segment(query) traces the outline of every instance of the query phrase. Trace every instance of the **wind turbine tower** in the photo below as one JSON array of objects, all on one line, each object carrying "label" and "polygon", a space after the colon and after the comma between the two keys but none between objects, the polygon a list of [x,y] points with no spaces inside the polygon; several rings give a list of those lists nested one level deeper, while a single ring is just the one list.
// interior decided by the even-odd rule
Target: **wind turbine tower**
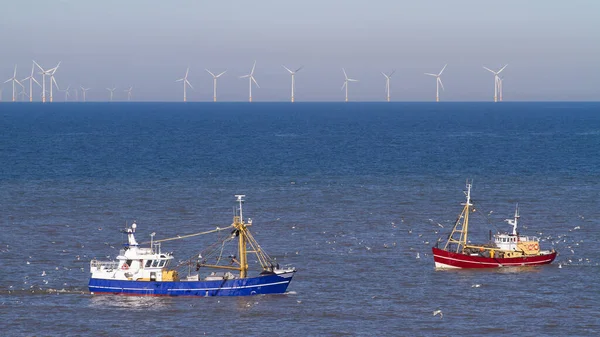
[{"label": "wind turbine tower", "polygon": [[252,82],[254,82],[259,89],[260,87],[257,82],[253,76],[253,75],[255,68],[256,62],[255,60],[251,71],[250,74],[242,76],[239,77],[242,78],[249,78],[249,102],[252,102],[252,94],[251,90],[252,86]]},{"label": "wind turbine tower", "polygon": [[345,80],[341,89],[343,90],[345,87],[345,102],[348,102],[348,88],[349,82],[358,82],[358,80],[349,78],[348,77],[346,73],[344,68],[342,68],[345,78]]},{"label": "wind turbine tower", "polygon": [[386,79],[386,96],[387,102],[390,102],[390,80],[392,76],[395,72],[395,70],[394,70],[388,75],[386,75],[386,74],[382,72],[382,74]]},{"label": "wind turbine tower", "polygon": [[188,76],[189,70],[189,66],[187,69],[184,77],[180,79],[176,80],[176,82],[178,82],[182,81],[183,83],[183,102],[186,102],[187,100],[187,95],[186,86],[189,85],[193,90],[193,87],[187,78]]},{"label": "wind turbine tower", "polygon": [[485,69],[494,74],[494,102],[498,102],[498,94],[500,94],[500,101],[502,101],[502,80],[499,76],[499,72],[500,73],[505,69],[507,65],[506,65],[496,72],[484,66],[482,67]]},{"label": "wind turbine tower", "polygon": [[427,75],[436,77],[436,102],[439,102],[439,87],[441,86],[443,90],[445,90],[442,82],[440,77],[447,65],[447,63],[438,74],[424,73]]},{"label": "wind turbine tower", "polygon": [[53,92],[52,87],[53,89],[53,84],[56,86],[57,90],[60,90],[54,77],[54,75],[56,71],[60,65],[61,62],[59,62],[56,67],[50,70],[49,69],[50,81],[50,102],[53,102]]},{"label": "wind turbine tower", "polygon": [[15,65],[13,77],[10,78],[3,83],[7,83],[12,81],[12,102],[16,102],[16,98],[15,83],[19,84],[24,90],[24,86],[17,80],[16,75],[17,65]]},{"label": "wind turbine tower", "polygon": [[52,71],[52,69],[46,70],[45,70],[38,64],[33,60],[33,63],[40,69],[42,76],[42,102],[46,103],[46,97],[45,80],[45,76],[50,74]]},{"label": "wind turbine tower", "polygon": [[205,69],[213,78],[213,102],[217,102],[217,79],[224,74],[227,70],[226,70],[222,72],[217,75],[213,74],[210,70],[206,69]]},{"label": "wind turbine tower", "polygon": [[291,102],[293,103],[295,100],[294,96],[295,90],[295,74],[303,68],[303,66],[301,66],[297,69],[294,71],[291,70],[284,65],[282,65],[291,75]]},{"label": "wind turbine tower", "polygon": [[113,96],[114,92],[116,89],[116,87],[112,87],[114,88],[106,88],[106,90],[110,91],[110,102],[114,101],[113,100]]},{"label": "wind turbine tower", "polygon": [[29,101],[32,102],[33,95],[32,88],[32,84],[34,81],[37,85],[41,87],[41,86],[37,80],[35,79],[34,74],[35,65],[33,64],[32,63],[32,68],[31,75],[23,80],[24,81],[29,80],[29,90],[30,88],[29,95]]},{"label": "wind turbine tower", "polygon": [[82,85],[81,88],[83,95],[83,102],[86,102],[86,92],[92,88],[84,88]]},{"label": "wind turbine tower", "polygon": [[66,89],[62,90],[58,90],[60,91],[64,91],[65,93],[65,97],[64,101],[67,102],[68,100],[68,98],[70,94],[70,85],[68,85]]},{"label": "wind turbine tower", "polygon": [[131,101],[132,95],[132,91],[133,87],[131,85],[130,88],[123,91],[127,92],[127,97],[128,101]]}]

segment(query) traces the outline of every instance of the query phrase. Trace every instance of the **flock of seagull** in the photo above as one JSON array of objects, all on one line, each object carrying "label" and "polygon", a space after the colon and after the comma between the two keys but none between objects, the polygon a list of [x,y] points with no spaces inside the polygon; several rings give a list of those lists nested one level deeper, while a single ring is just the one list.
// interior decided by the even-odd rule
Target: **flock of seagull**
[{"label": "flock of seagull", "polygon": [[[15,102],[20,94],[22,102],[28,98],[31,103],[33,100],[33,83],[37,84],[42,90],[41,97],[42,102],[47,102],[46,95],[49,94],[49,102],[53,102],[53,88],[65,94],[64,102],[68,101],[70,95],[71,89],[70,85],[63,89],[60,89],[56,80],[55,74],[61,63],[60,61],[55,67],[47,69],[42,68],[36,61],[33,61],[31,72],[29,76],[19,81],[17,78],[17,66],[15,65],[13,76],[5,81],[4,84],[12,81],[12,101]],[[494,74],[494,102],[502,101],[502,84],[503,78],[498,75],[505,69],[507,64],[497,71],[495,71],[484,66],[483,68]],[[249,82],[249,102],[252,102],[252,90],[253,84],[260,88],[254,76],[254,72],[256,65],[255,60],[250,73],[239,77],[240,78],[247,78]],[[425,75],[436,77],[436,102],[439,102],[439,87],[445,90],[441,80],[441,76],[447,65],[446,63],[439,73],[425,73]],[[291,74],[291,102],[295,102],[295,74],[303,68],[303,66],[293,70],[283,65],[281,66]],[[187,87],[194,88],[188,80],[189,70],[189,66],[183,77],[174,82],[183,82],[183,101],[187,102]],[[217,79],[228,71],[226,70],[217,74],[205,69],[213,78],[213,101],[217,102]],[[345,102],[348,102],[348,88],[350,82],[358,82],[357,79],[349,78],[344,68],[342,68],[345,79],[341,89],[345,91]],[[395,72],[395,70],[388,74],[382,72],[386,82],[386,101],[390,102],[390,81],[392,76]],[[86,101],[86,92],[92,88],[79,87],[81,88],[74,88],[75,100],[79,102],[79,90],[81,90],[83,103]],[[124,90],[127,94],[127,100],[130,101],[133,97],[133,85]],[[109,101],[113,101],[113,98],[116,87],[106,88],[109,92]],[[34,75],[36,66],[39,70],[38,74],[42,74],[42,83],[40,84]],[[21,83],[29,80],[29,92],[26,92],[26,87]],[[46,77],[49,77],[49,90],[46,90]],[[17,85],[21,86],[21,90],[17,95]],[[2,88],[0,88],[0,102],[2,99]]]}]

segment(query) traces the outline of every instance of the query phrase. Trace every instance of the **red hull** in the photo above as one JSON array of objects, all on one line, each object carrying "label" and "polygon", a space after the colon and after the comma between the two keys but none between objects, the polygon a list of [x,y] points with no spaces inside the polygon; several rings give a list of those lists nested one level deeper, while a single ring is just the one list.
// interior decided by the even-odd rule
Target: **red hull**
[{"label": "red hull", "polygon": [[445,268],[449,269],[454,268],[490,268],[509,267],[532,266],[550,264],[557,257],[557,252],[553,252],[543,255],[509,258],[492,258],[480,256],[474,256],[451,252],[433,247],[432,250],[436,267],[437,268]]}]

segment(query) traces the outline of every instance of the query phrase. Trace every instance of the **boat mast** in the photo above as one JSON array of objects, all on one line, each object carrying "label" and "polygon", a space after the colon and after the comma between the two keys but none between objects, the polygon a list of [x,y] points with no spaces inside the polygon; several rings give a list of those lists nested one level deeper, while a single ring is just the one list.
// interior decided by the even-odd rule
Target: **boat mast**
[{"label": "boat mast", "polygon": [[235,195],[239,204],[239,216],[234,216],[233,226],[237,230],[238,236],[238,251],[240,267],[240,278],[245,278],[247,275],[248,266],[247,261],[247,240],[246,226],[243,221],[243,212],[242,207],[243,199],[246,195]]},{"label": "boat mast", "polygon": [[[469,218],[470,208],[472,205],[470,195],[472,184],[468,179],[466,185],[467,191],[464,192],[466,196],[466,202],[461,204],[464,207],[458,219],[457,219],[452,231],[444,248],[444,250],[448,250],[452,244],[456,244],[456,253],[460,252],[461,248],[463,248],[467,245],[468,229]],[[458,234],[458,238],[454,237]]]},{"label": "boat mast", "polygon": [[505,221],[510,225],[513,227],[512,234],[513,235],[517,235],[517,229],[518,219],[520,218],[518,210],[518,203],[517,203],[515,212],[514,219],[506,219]]}]

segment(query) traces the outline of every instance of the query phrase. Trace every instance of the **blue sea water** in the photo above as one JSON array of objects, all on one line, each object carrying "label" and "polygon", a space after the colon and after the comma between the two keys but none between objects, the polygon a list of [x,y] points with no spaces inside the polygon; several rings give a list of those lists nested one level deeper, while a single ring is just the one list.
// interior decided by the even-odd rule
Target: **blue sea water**
[{"label": "blue sea water", "polygon": [[[37,335],[241,335],[313,336],[317,335],[414,336],[446,335],[593,336],[600,334],[600,246],[600,103],[506,103],[488,103],[106,103],[0,104],[0,330],[4,336]],[[137,220],[139,239],[156,232],[157,238],[197,232],[230,224],[235,194],[246,194],[244,214],[254,219],[253,232],[264,249],[284,265],[293,265],[299,270],[285,295],[232,298],[148,298],[90,295],[87,291],[90,258],[113,259],[124,239],[118,230]],[[509,230],[503,219],[511,217],[518,201],[521,212],[521,232],[542,237],[542,247],[560,251],[554,264],[537,268],[482,271],[435,271],[430,251],[438,238],[444,238],[461,209],[465,179],[473,179],[473,197],[477,211],[471,222],[471,240],[486,241],[489,230]],[[211,244],[213,238],[203,237],[162,245],[182,260]],[[442,309],[443,318],[432,313]]]}]

